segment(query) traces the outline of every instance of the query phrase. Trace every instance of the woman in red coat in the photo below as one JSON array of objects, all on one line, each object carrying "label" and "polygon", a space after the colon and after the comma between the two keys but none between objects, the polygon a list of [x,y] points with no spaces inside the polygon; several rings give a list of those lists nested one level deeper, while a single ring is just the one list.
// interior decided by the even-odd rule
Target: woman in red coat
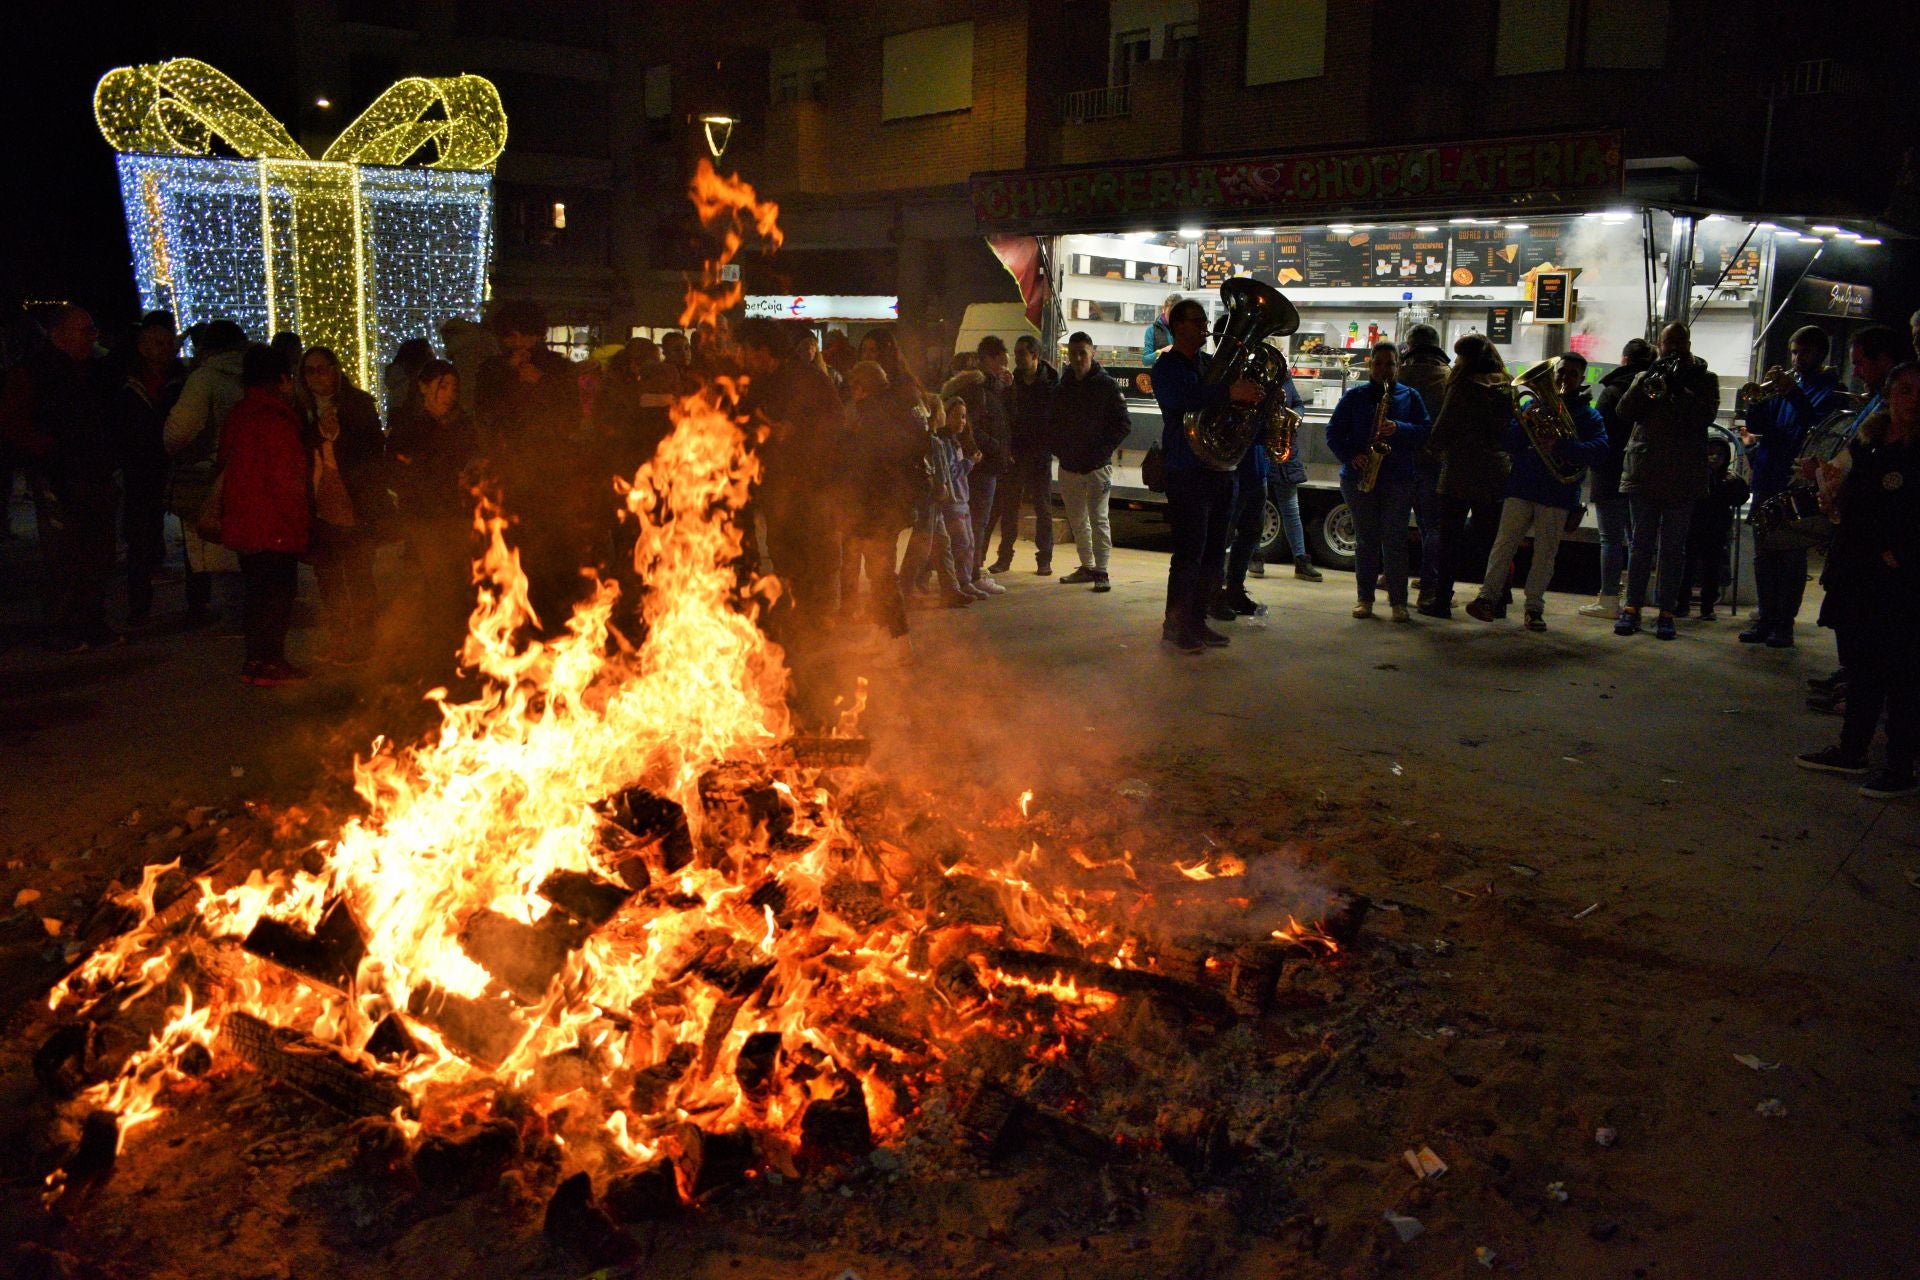
[{"label": "woman in red coat", "polygon": [[297,590],[299,561],[308,548],[310,532],[309,460],[302,438],[302,424],[293,402],[293,374],[284,355],[261,345],[246,350],[242,370],[243,397],[231,412],[223,428],[220,449],[222,472],[221,542],[238,554],[244,583],[243,620],[247,648],[242,680],[256,686],[274,686],[308,678],[306,672],[286,661],[285,643]]}]

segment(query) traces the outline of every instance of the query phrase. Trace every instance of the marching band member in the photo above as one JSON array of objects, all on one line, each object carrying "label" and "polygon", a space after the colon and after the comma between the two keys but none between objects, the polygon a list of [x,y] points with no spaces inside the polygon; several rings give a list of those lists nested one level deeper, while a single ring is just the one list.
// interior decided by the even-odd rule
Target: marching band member
[{"label": "marching band member", "polygon": [[1384,563],[1389,601],[1394,622],[1410,621],[1407,599],[1408,556],[1407,527],[1415,494],[1418,453],[1428,437],[1429,416],[1418,394],[1398,381],[1399,353],[1392,341],[1381,341],[1370,350],[1368,382],[1344,394],[1325,428],[1328,446],[1342,462],[1340,485],[1353,520],[1357,544],[1355,618],[1373,618],[1376,584]]}]

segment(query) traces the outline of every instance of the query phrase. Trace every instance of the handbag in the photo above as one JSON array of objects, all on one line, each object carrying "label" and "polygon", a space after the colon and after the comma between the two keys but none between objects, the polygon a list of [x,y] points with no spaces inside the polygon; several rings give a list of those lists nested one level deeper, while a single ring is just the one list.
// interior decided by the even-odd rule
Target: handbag
[{"label": "handbag", "polygon": [[1143,484],[1150,492],[1164,493],[1166,489],[1166,475],[1164,451],[1159,443],[1151,444],[1142,459],[1140,470]]}]

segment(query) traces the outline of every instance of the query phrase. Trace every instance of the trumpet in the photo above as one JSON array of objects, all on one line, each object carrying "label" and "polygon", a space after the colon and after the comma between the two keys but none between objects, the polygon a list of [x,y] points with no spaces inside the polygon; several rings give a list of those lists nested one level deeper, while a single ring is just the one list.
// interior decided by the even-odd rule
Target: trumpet
[{"label": "trumpet", "polygon": [[1357,488],[1360,493],[1371,493],[1376,486],[1383,463],[1391,448],[1387,441],[1387,432],[1390,425],[1389,411],[1395,383],[1391,380],[1384,383],[1374,422],[1371,440],[1361,465]]},{"label": "trumpet", "polygon": [[1743,383],[1737,394],[1737,404],[1744,410],[1784,395],[1791,384],[1785,381],[1787,376],[1784,370],[1777,365],[1768,369],[1761,381]]}]

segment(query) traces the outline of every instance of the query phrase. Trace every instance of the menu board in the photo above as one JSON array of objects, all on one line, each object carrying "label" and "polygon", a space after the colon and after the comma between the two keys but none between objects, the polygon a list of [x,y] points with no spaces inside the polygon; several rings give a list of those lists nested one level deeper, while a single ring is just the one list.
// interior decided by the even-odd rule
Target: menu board
[{"label": "menu board", "polygon": [[1445,237],[1434,233],[1421,234],[1410,228],[1397,228],[1373,233],[1370,244],[1371,257],[1368,284],[1380,286],[1440,286],[1446,281],[1447,243]]},{"label": "menu board", "polygon": [[1451,281],[1455,287],[1481,289],[1516,287],[1522,270],[1519,265],[1520,247],[1519,238],[1499,227],[1462,227],[1455,229],[1452,235],[1455,251]]},{"label": "menu board", "polygon": [[1372,234],[1367,232],[1341,234],[1322,230],[1304,237],[1305,284],[1310,287],[1359,287],[1370,283]]}]

